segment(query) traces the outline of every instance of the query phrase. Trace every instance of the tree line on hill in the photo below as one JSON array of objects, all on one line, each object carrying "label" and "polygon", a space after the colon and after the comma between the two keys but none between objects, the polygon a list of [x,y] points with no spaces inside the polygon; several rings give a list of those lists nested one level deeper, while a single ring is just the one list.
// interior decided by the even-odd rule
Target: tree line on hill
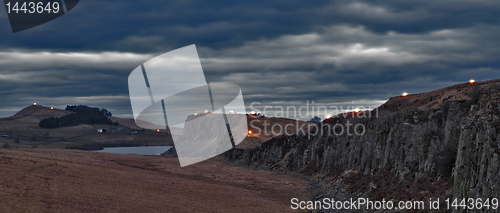
[{"label": "tree line on hill", "polygon": [[74,105],[72,106],[68,105],[65,109],[66,111],[81,112],[90,114],[108,116],[112,116],[112,113],[105,109],[100,109],[96,107],[91,107],[83,105]]},{"label": "tree line on hill", "polygon": [[68,105],[65,110],[75,112],[70,114],[57,118],[52,117],[43,119],[39,123],[39,127],[44,128],[56,128],[63,127],[76,126],[80,124],[99,124],[114,125],[118,125],[118,122],[113,122],[107,117],[113,115],[109,111],[105,109],[101,109],[94,107],[89,107],[84,105],[72,106]]}]

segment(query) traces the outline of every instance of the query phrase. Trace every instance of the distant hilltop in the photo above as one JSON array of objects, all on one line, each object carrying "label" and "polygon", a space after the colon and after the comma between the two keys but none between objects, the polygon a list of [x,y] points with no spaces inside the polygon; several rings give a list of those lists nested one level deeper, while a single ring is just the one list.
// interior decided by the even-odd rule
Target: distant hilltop
[{"label": "distant hilltop", "polygon": [[111,112],[105,109],[101,109],[94,107],[90,107],[82,105],[77,106],[77,105],[72,106],[68,105],[72,110],[59,109],[54,107],[45,106],[38,104],[34,103],[34,104],[26,107],[21,110],[14,115],[6,118],[0,118],[0,121],[15,121],[19,124],[38,124],[41,120],[52,117],[59,118],[68,115],[84,108],[88,108],[90,110],[94,110],[98,109],[110,119],[113,123],[116,122],[125,127],[132,129],[138,130],[143,129],[136,125],[134,119],[120,118],[111,116]]},{"label": "distant hilltop", "polygon": [[14,115],[10,117],[4,118],[0,118],[0,121],[16,120],[19,122],[36,123],[38,124],[41,120],[45,118],[56,117],[61,117],[68,114],[72,113],[72,112],[61,109],[39,105],[35,103],[35,104],[26,107],[21,110]]},{"label": "distant hilltop", "polygon": [[[440,109],[445,102],[468,101],[472,99],[478,99],[482,92],[483,88],[487,90],[493,88],[498,91],[500,83],[500,79],[494,79],[496,80],[491,80],[479,82],[472,80],[468,82],[451,86],[433,91],[416,94],[407,94],[407,96],[399,96],[391,97],[386,103],[381,106],[382,109],[386,109],[392,111],[398,111],[405,107],[412,110],[435,109]],[[500,94],[500,90],[499,93],[494,93],[495,97]]]},{"label": "distant hilltop", "polygon": [[[91,107],[81,106],[69,106],[70,109],[66,110],[53,107],[43,106],[38,104],[34,104],[24,108],[11,117],[4,118],[0,118],[0,146],[12,148],[72,148],[90,150],[102,148],[104,146],[120,146],[125,145],[129,146],[160,145],[172,145],[170,138],[166,137],[164,133],[153,130],[144,130],[136,125],[134,119],[118,118],[112,117],[109,111]],[[78,121],[73,125],[65,125],[49,128],[41,128],[40,123],[44,120],[51,122],[56,122]],[[92,120],[81,122],[81,119],[93,119],[92,117],[97,118],[108,122],[92,122]],[[101,115],[99,116],[87,116],[93,112]],[[105,132],[102,129],[110,130]]]},{"label": "distant hilltop", "polygon": [[[105,109],[101,109],[96,107],[91,107],[83,105],[73,106],[68,105],[65,109],[65,111],[74,112],[60,117],[54,117],[46,118],[42,119],[39,123],[39,127],[50,129],[51,128],[57,128],[64,127],[77,126],[81,124],[97,124],[114,125],[116,126],[120,123],[111,121],[108,117],[111,117],[112,113]],[[55,109],[51,107],[51,110]]]}]

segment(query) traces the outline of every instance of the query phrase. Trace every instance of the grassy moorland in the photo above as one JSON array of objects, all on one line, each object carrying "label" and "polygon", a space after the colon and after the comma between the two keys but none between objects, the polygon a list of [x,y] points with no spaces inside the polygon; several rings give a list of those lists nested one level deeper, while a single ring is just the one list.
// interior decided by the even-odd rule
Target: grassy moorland
[{"label": "grassy moorland", "polygon": [[290,211],[290,199],[296,197],[303,199],[307,198],[306,188],[307,184],[304,179],[275,173],[268,171],[256,170],[240,167],[232,167],[219,162],[208,161],[181,168],[176,158],[113,154],[61,149],[0,149],[0,212],[286,212]]},{"label": "grassy moorland", "polygon": [[[13,116],[0,119],[0,134],[6,136],[0,138],[0,145],[5,147],[0,149],[0,212],[286,212],[291,211],[290,200],[296,198],[306,199],[308,195],[306,191],[307,183],[304,179],[260,170],[229,166],[224,163],[210,160],[181,168],[177,159],[166,156],[147,156],[112,154],[69,149],[95,144],[118,145],[172,145],[171,140],[162,132],[147,130],[139,134],[131,134],[136,130],[141,130],[132,119],[108,117],[119,125],[87,124],[49,129],[39,127],[39,122],[45,118],[64,116],[72,112],[37,105],[25,108]],[[250,148],[259,146],[266,140],[275,136],[269,129],[261,134],[250,134],[238,147]],[[249,116],[248,122],[258,119],[257,126],[266,123],[295,123],[292,120]],[[109,132],[103,133],[96,132],[100,128],[107,128]]]}]

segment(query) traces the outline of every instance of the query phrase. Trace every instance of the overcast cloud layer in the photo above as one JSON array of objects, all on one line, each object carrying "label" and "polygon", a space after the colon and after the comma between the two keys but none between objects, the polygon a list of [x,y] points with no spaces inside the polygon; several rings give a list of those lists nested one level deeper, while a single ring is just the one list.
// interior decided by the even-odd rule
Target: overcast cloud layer
[{"label": "overcast cloud layer", "polygon": [[[127,79],[130,72],[142,63],[160,54],[195,43],[208,81],[230,81],[239,85],[242,89],[248,112],[253,101],[260,111],[265,106],[301,106],[314,101],[316,106],[320,105],[345,107],[353,106],[376,107],[392,96],[399,95],[403,92],[415,93],[424,92],[467,81],[471,78],[482,80],[500,78],[500,3],[490,1],[317,1],[313,4],[303,1],[233,1],[229,2],[199,1],[102,1],[82,0],[71,12],[49,23],[15,34],[11,33],[5,9],[0,10],[0,117],[9,116],[33,102],[48,106],[63,107],[69,104],[82,104],[107,108],[120,117],[132,117],[128,94]],[[268,110],[267,114],[272,115],[274,111]]]}]

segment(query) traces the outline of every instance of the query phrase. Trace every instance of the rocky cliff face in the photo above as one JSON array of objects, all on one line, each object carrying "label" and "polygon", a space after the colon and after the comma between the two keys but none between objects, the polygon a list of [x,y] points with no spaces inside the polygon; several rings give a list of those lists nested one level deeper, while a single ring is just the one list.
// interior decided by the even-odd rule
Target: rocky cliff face
[{"label": "rocky cliff face", "polygon": [[[255,167],[266,167],[272,169],[300,172],[311,174],[340,173],[346,170],[356,171],[365,177],[385,175],[393,176],[399,184],[404,181],[422,185],[417,190],[424,190],[422,198],[444,193],[445,190],[426,192],[425,188],[440,180],[448,182],[448,191],[455,198],[478,198],[499,197],[500,189],[499,157],[500,153],[500,137],[497,133],[500,129],[500,80],[493,81],[458,85],[427,93],[411,95],[406,97],[394,97],[375,111],[354,113],[325,121],[318,124],[318,128],[309,135],[300,135],[284,136],[271,139],[255,149],[234,149],[224,155],[237,163]],[[364,134],[346,134],[348,128],[351,133],[362,132],[364,126]],[[344,129],[344,134],[338,134],[342,125]]]}]

